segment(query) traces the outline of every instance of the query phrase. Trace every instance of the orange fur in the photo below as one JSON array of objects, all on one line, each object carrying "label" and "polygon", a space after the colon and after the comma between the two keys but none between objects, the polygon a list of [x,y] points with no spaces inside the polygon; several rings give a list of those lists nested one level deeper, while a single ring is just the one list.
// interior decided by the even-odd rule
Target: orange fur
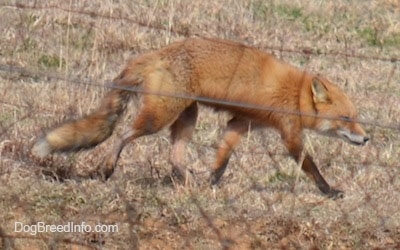
[{"label": "orange fur", "polygon": [[[202,103],[231,113],[233,117],[229,122],[224,136],[217,153],[217,157],[210,177],[213,184],[217,183],[225,170],[231,153],[239,142],[242,135],[246,132],[250,121],[257,127],[273,127],[279,131],[286,147],[294,159],[299,162],[303,151],[302,136],[302,129],[312,129],[322,133],[340,137],[352,143],[360,145],[365,144],[368,138],[361,126],[354,121],[357,115],[356,110],[347,96],[335,85],[324,79],[289,65],[262,51],[240,44],[222,40],[199,38],[191,38],[170,45],[157,51],[140,56],[130,61],[118,77],[114,79],[114,85],[125,87],[138,87],[141,91],[163,95],[144,94],[139,112],[131,128],[121,138],[107,158],[102,171],[106,178],[112,174],[120,153],[125,145],[138,137],[154,133],[171,124],[171,133],[174,145],[171,155],[171,161],[178,175],[184,179],[188,176],[182,164],[183,158],[183,150],[191,137],[197,117],[197,103],[202,101],[174,97],[173,95],[199,97],[260,106],[268,109],[254,109],[217,103]],[[112,132],[118,117],[123,113],[131,92],[120,89],[113,89],[103,100],[99,109],[92,114],[79,120],[66,123],[50,131],[34,145],[33,151],[36,155],[43,156],[52,153],[91,147],[105,140]],[[305,154],[302,168],[315,182],[321,191],[330,196],[338,196],[342,191],[333,189],[327,184],[309,155]],[[270,109],[275,109],[287,112],[275,112]]]}]

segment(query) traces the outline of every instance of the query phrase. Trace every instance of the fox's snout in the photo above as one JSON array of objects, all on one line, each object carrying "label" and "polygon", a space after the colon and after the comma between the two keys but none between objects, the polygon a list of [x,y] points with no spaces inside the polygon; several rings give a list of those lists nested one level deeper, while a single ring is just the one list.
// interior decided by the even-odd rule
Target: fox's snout
[{"label": "fox's snout", "polygon": [[337,134],[342,138],[349,142],[350,143],[356,145],[364,145],[368,142],[370,138],[367,136],[363,130],[362,131],[361,129],[362,133],[356,133],[351,131],[347,129],[342,128],[342,129],[337,130]]}]

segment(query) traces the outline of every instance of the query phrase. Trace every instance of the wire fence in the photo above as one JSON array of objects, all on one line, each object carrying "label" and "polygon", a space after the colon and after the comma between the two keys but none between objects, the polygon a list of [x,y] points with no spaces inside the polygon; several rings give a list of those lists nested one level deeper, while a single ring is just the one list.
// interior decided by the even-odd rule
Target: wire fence
[{"label": "wire fence", "polygon": [[[97,81],[87,79],[84,81],[76,77],[70,76],[66,77],[58,73],[40,72],[33,72],[24,68],[7,65],[0,65],[0,71],[11,73],[17,73],[22,74],[26,77],[35,77],[39,76],[62,81],[67,81],[73,83],[97,88],[118,89],[125,90],[133,93],[140,94],[168,97],[191,100],[207,104],[221,105],[231,107],[236,107],[248,109],[258,110],[297,116],[312,117],[327,120],[344,120],[386,129],[395,130],[400,130],[400,124],[387,124],[376,121],[370,121],[359,119],[351,119],[334,116],[323,115],[315,113],[307,113],[296,110],[279,109],[279,108],[268,106],[263,106],[254,104],[239,102],[204,97],[180,93],[176,93],[156,91],[150,91],[139,88],[132,87],[118,86],[112,83],[98,84]],[[17,107],[22,107],[26,108],[29,106],[24,106],[16,105],[11,103],[3,102],[3,104],[13,105]]]},{"label": "wire fence", "polygon": [[[55,81],[96,92],[120,87],[108,82],[101,84],[99,78],[92,79],[62,74],[56,71],[39,70],[5,63],[0,63],[0,81],[7,82],[1,92],[0,139],[0,178],[4,186],[0,190],[5,215],[0,217],[0,247],[7,249],[26,249],[33,247],[40,249],[111,249],[116,246],[122,249],[249,249],[291,249],[298,248],[329,249],[340,248],[365,249],[400,248],[400,214],[398,208],[400,198],[399,167],[399,136],[400,124],[395,117],[398,112],[398,96],[390,107],[377,108],[376,119],[351,120],[371,127],[368,131],[383,130],[375,133],[374,141],[362,152],[341,143],[328,141],[317,146],[306,146],[321,164],[326,176],[332,175],[348,192],[343,200],[333,201],[320,195],[306,178],[299,177],[299,167],[292,171],[294,163],[287,161],[287,151],[276,146],[275,136],[256,131],[232,154],[229,166],[235,173],[227,173],[220,188],[211,188],[203,182],[194,187],[182,187],[169,182],[169,150],[169,141],[162,135],[136,144],[123,155],[120,165],[135,166],[136,170],[122,169],[119,175],[106,182],[75,174],[77,168],[91,169],[102,163],[101,155],[108,151],[107,145],[72,156],[57,155],[38,160],[29,151],[37,132],[55,119],[44,118],[43,113],[69,118],[68,111],[55,109],[50,105],[38,105],[37,98],[28,98],[25,93],[10,84],[14,79],[35,79],[43,82]],[[95,11],[35,3],[0,4],[0,8],[10,8],[25,11],[60,11],[89,18],[115,20],[137,25],[150,30],[164,31],[185,37],[197,35],[183,25],[171,26],[139,20],[120,14],[104,14]],[[266,46],[259,49],[313,57],[339,57],[346,60],[351,58],[359,62],[378,61],[389,65],[390,70],[381,82],[396,92],[400,58],[358,54],[353,52],[304,48],[286,48],[282,46]],[[207,179],[203,174],[208,172],[209,161],[204,159],[213,155],[211,137],[216,134],[212,124],[199,123],[197,131],[206,139],[194,139],[188,147],[189,167],[194,170],[195,179]],[[308,116],[334,120],[339,118],[237,102],[188,95],[146,91],[142,89],[124,88],[135,93],[187,99],[206,103],[260,110],[298,116]],[[387,113],[392,119],[377,119]],[[314,139],[313,135],[305,137],[306,143]],[[119,232],[112,232],[111,225],[116,225]],[[370,91],[377,94],[378,88]],[[327,149],[325,154],[317,152]],[[349,166],[345,170],[341,165]]]},{"label": "wire fence", "polygon": [[[58,5],[40,5],[36,2],[33,4],[27,4],[19,3],[16,5],[0,4],[0,6],[14,8],[22,9],[41,10],[57,10],[79,15],[85,15],[94,18],[108,19],[122,21],[144,27],[148,29],[152,29],[162,31],[168,31],[177,35],[185,37],[195,36],[199,34],[191,34],[189,30],[181,30],[174,27],[167,27],[164,25],[156,23],[154,24],[140,20],[133,19],[127,16],[111,14],[104,14],[98,13],[94,11],[88,11],[63,7],[61,7]],[[365,60],[374,60],[390,62],[395,63],[400,62],[400,58],[394,57],[389,58],[376,55],[371,56],[367,55],[357,54],[353,51],[352,52],[334,51],[324,51],[319,49],[307,48],[300,48],[294,49],[290,48],[286,48],[282,46],[268,46],[258,47],[259,49],[302,54],[307,55],[330,56],[338,56],[348,58],[355,58]]]}]

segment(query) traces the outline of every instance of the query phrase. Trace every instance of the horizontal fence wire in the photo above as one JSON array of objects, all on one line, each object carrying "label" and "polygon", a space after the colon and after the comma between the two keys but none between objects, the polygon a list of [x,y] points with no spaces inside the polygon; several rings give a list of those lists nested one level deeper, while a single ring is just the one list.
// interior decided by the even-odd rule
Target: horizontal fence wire
[{"label": "horizontal fence wire", "polygon": [[[58,6],[60,5],[39,5],[35,0],[34,4],[27,4],[19,3],[14,5],[8,4],[0,4],[0,6],[11,8],[23,9],[40,10],[57,10],[61,11],[80,15],[84,15],[88,16],[92,18],[98,18],[114,20],[118,20],[131,23],[150,29],[162,31],[167,31],[172,33],[178,35],[186,37],[192,36],[196,36],[197,34],[192,34],[189,29],[178,29],[174,26],[170,27],[160,24],[154,24],[140,20],[133,19],[129,17],[125,16],[117,16],[113,14],[103,14],[93,11],[74,9],[63,7]],[[349,58],[355,58],[365,60],[371,60],[387,62],[394,62],[392,63],[400,62],[400,58],[394,57],[383,57],[375,55],[368,55],[358,54],[354,52],[333,51],[324,51],[320,49],[315,49],[307,47],[305,48],[296,48],[298,49],[287,48],[280,46],[267,46],[256,47],[259,49],[301,54],[309,55],[328,56],[337,56]]]},{"label": "horizontal fence wire", "polygon": [[400,124],[387,124],[375,121],[371,121],[360,119],[351,119],[334,116],[323,115],[316,113],[308,113],[295,110],[290,110],[273,107],[264,106],[248,103],[217,99],[200,96],[196,96],[184,93],[179,93],[152,91],[145,90],[139,87],[135,87],[119,86],[109,82],[103,85],[96,83],[92,80],[83,80],[72,76],[66,77],[54,72],[34,72],[25,68],[15,66],[0,64],[0,71],[11,73],[18,73],[26,77],[42,77],[71,82],[76,84],[109,89],[120,89],[135,93],[183,99],[191,100],[210,105],[219,105],[229,107],[234,107],[264,111],[275,113],[281,113],[281,114],[298,116],[311,117],[328,120],[337,120],[360,123],[361,124],[368,125],[385,129],[400,131]]}]

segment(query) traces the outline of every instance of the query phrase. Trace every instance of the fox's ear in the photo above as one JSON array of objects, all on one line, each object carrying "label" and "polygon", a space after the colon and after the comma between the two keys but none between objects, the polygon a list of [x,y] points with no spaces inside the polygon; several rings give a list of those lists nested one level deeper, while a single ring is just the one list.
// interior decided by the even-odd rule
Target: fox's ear
[{"label": "fox's ear", "polygon": [[330,102],[330,99],[328,95],[328,91],[327,89],[321,80],[316,77],[312,79],[312,82],[311,87],[313,95],[313,99],[315,103],[325,103]]}]

